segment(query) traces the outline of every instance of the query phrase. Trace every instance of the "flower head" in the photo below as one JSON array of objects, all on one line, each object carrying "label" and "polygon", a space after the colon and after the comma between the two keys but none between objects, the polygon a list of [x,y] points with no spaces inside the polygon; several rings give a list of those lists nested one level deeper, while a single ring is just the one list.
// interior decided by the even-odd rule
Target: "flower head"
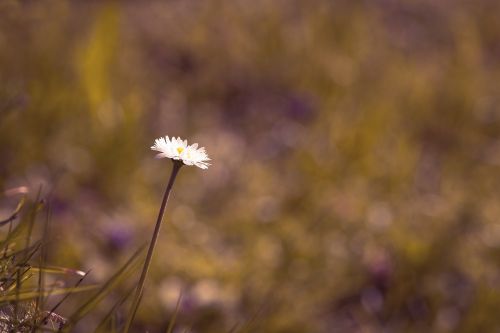
[{"label": "flower head", "polygon": [[156,139],[154,145],[150,148],[161,153],[156,155],[156,158],[168,158],[182,161],[186,165],[194,165],[202,169],[207,169],[210,164],[206,161],[211,161],[207,154],[204,147],[199,148],[197,143],[190,145],[187,144],[187,140],[182,140],[179,138],[172,137],[171,139],[167,136]]}]

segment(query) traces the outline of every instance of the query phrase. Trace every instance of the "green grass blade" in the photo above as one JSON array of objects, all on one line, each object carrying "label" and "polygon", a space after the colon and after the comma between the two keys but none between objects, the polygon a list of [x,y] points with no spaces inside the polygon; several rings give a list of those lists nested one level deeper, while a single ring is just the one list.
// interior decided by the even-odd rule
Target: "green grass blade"
[{"label": "green grass blade", "polygon": [[11,243],[18,238],[27,227],[26,223],[23,223],[23,221],[21,221],[9,232],[4,240],[0,241],[0,248],[5,248]]},{"label": "green grass blade", "polygon": [[182,297],[182,291],[179,295],[176,305],[176,307],[172,318],[169,323],[166,333],[172,333],[177,317],[179,310],[180,305]]},{"label": "green grass blade", "polygon": [[2,226],[15,220],[24,205],[26,201],[26,197],[24,195],[19,202],[16,208],[12,214],[7,218],[3,220],[0,220],[0,226]]},{"label": "green grass blade", "polygon": [[44,267],[32,267],[31,270],[32,271],[36,273],[43,272],[44,274],[48,274],[73,276],[77,276],[81,277],[86,275],[86,273],[80,270],[79,270],[68,268],[53,266],[46,266]]},{"label": "green grass blade", "polygon": [[65,326],[65,330],[71,329],[74,324],[75,324],[97,305],[110,291],[128,275],[133,267],[136,266],[138,257],[144,250],[145,246],[142,246],[139,250],[135,252],[127,262],[100,288],[98,292],[85,303],[69,318],[67,326]]},{"label": "green grass blade", "polygon": [[136,287],[134,286],[128,290],[123,297],[120,298],[101,321],[94,331],[96,333],[101,332],[105,332],[104,327],[106,324],[112,317],[115,312],[130,296]]},{"label": "green grass blade", "polygon": [[[40,269],[32,269],[35,273],[38,272],[38,282],[37,280],[38,291],[44,290],[45,282],[45,272],[42,267],[45,265],[47,254],[45,243],[40,247],[39,264]],[[46,212],[46,217],[44,223],[42,234],[42,238],[46,243],[48,239],[49,224],[51,216],[51,207],[49,203]],[[37,311],[41,311],[44,307],[45,300],[42,293],[40,293],[36,300],[35,306]]]},{"label": "green grass blade", "polygon": [[45,297],[50,296],[64,295],[70,292],[72,293],[79,292],[83,292],[95,290],[99,288],[99,285],[90,285],[86,286],[76,287],[65,288],[61,288],[41,291],[35,290],[25,291],[21,291],[16,295],[16,293],[10,293],[0,296],[0,305],[16,300],[16,296],[20,301],[30,300],[39,297],[40,293]]},{"label": "green grass blade", "polygon": [[21,258],[31,257],[36,253],[41,245],[41,241],[37,241],[30,246],[24,248],[20,250],[5,254],[4,258],[17,257],[23,257]]},{"label": "green grass blade", "polygon": [[36,197],[35,203],[31,212],[29,215],[28,226],[27,224],[28,229],[26,234],[25,243],[25,247],[29,247],[31,240],[33,229],[37,216],[39,209],[43,206],[43,202],[40,200],[42,191],[42,186],[40,186]]}]

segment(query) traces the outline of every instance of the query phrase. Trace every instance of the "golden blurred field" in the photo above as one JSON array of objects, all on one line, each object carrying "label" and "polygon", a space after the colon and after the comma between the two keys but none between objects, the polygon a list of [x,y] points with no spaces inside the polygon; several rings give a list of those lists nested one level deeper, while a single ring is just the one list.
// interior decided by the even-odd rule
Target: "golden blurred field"
[{"label": "golden blurred field", "polygon": [[[273,333],[386,332],[500,332],[500,64],[500,2],[493,0],[465,1],[234,0],[106,1],[7,1],[0,1],[0,190],[26,185],[33,197],[41,184],[52,208],[49,263],[90,271],[90,280],[103,283],[150,236],[172,163],[155,159],[149,148],[159,135],[179,136],[205,146],[214,163],[207,171],[184,167],[175,185],[134,332],[165,332],[181,290],[183,297],[174,332],[269,332]],[[126,289],[116,291],[78,325],[76,332],[89,332]],[[0,216],[11,210],[13,198],[1,196]],[[79,299],[73,296],[62,315]],[[139,270],[129,278],[129,285],[138,278]]]}]

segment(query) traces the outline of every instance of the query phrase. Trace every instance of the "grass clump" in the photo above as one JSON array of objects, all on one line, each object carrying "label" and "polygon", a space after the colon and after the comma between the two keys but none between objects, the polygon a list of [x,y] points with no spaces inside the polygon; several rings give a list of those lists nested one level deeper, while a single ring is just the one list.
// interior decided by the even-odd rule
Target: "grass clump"
[{"label": "grass clump", "polygon": [[[20,333],[29,332],[71,332],[82,318],[91,311],[97,308],[100,302],[130,274],[137,263],[137,259],[142,251],[141,247],[111,278],[102,285],[92,284],[82,284],[89,273],[74,269],[47,265],[47,245],[50,215],[50,208],[41,197],[40,192],[32,203],[24,195],[19,201],[16,207],[8,217],[0,221],[0,233],[3,238],[0,242],[0,332]],[[63,304],[74,294],[90,291],[91,295],[71,314],[66,316],[61,314]],[[102,320],[95,331],[106,331],[109,323],[119,306],[115,306]],[[34,231],[41,229],[40,239],[32,241]],[[44,220],[39,229],[39,220]],[[38,216],[45,212],[43,219]],[[62,282],[73,279],[72,283]],[[64,312],[69,312],[65,307]]]}]

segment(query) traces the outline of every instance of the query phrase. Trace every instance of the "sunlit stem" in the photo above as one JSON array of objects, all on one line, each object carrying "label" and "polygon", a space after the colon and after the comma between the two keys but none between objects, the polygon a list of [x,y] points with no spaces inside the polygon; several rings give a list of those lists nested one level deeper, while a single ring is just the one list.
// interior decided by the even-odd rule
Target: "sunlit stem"
[{"label": "sunlit stem", "polygon": [[148,273],[154,250],[157,241],[163,218],[165,210],[170,194],[172,188],[177,175],[182,165],[182,162],[173,160],[173,166],[169,181],[166,189],[163,198],[158,216],[152,238],[149,247],[146,258],[133,300],[130,312],[124,329],[124,333],[128,333],[140,303],[142,297],[145,281]]}]

